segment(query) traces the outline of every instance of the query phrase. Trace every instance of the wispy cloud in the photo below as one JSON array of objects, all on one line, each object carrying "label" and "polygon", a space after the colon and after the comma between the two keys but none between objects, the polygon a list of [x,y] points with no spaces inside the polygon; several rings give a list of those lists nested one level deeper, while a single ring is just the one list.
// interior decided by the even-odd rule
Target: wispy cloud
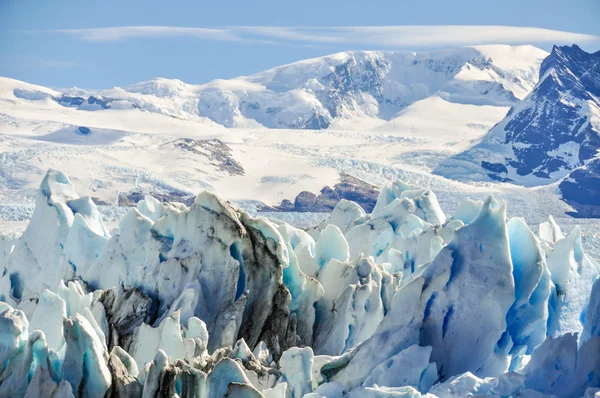
[{"label": "wispy cloud", "polygon": [[66,34],[87,41],[103,42],[133,39],[155,38],[192,37],[202,40],[273,44],[316,45],[355,45],[372,48],[436,47],[454,45],[548,43],[562,44],[567,43],[600,43],[600,37],[593,35],[530,27],[490,26],[370,26],[322,27],[284,27],[262,26],[194,27],[148,26],[127,26],[83,29],[69,29],[42,31],[46,33]]},{"label": "wispy cloud", "polygon": [[363,27],[294,28],[252,27],[240,28],[247,31],[271,37],[297,41],[310,41],[320,43],[340,43],[390,47],[421,46],[425,47],[445,45],[466,45],[500,43],[509,44],[532,43],[580,43],[600,40],[597,36],[546,29],[527,27],[490,26],[367,26]]},{"label": "wispy cloud", "polygon": [[88,28],[84,29],[71,29],[36,31],[31,31],[27,33],[38,33],[36,32],[67,34],[67,35],[74,36],[86,41],[96,41],[100,42],[115,41],[130,39],[172,37],[180,37],[185,36],[203,39],[221,41],[240,41],[242,39],[235,36],[230,29],[224,28],[181,27],[161,26],[120,26],[118,27]]}]

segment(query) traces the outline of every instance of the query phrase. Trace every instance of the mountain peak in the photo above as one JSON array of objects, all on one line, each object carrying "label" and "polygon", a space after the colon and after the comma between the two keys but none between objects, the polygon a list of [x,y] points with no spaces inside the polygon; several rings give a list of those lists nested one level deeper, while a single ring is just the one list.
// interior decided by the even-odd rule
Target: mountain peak
[{"label": "mountain peak", "polygon": [[[597,96],[600,95],[600,51],[593,53],[588,53],[575,44],[568,46],[554,46],[551,53],[542,63],[540,70],[540,81],[552,69],[565,80],[571,82],[572,84],[579,83],[588,91]],[[575,83],[574,79],[578,80]]]},{"label": "mountain peak", "polygon": [[560,46],[554,45],[551,54],[560,53],[577,53],[586,52],[580,48],[577,44],[571,44],[573,45],[568,45]]},{"label": "mountain peak", "polygon": [[[227,80],[217,80],[201,85],[191,85],[175,79],[157,78],[127,86],[91,92],[72,90],[51,96],[61,105],[96,110],[117,107],[121,109],[139,109],[180,118],[207,118],[226,127],[250,127],[322,129],[354,121],[366,122],[370,125],[381,125],[391,121],[403,110],[415,103],[435,95],[448,103],[502,107],[514,105],[518,100],[526,96],[536,83],[540,63],[547,53],[536,48],[524,46],[495,45],[491,46],[465,47],[415,53],[404,53],[373,51],[348,51],[280,66],[254,75]],[[46,97],[29,91],[17,90],[14,95],[23,99]],[[100,108],[98,98],[102,98]]]},{"label": "mountain peak", "polygon": [[[588,53],[576,45],[566,46],[554,46],[552,52],[541,64],[539,82],[529,95],[510,110],[506,117],[491,130],[477,145],[442,165],[438,171],[442,175],[456,172],[451,169],[459,162],[478,163],[481,167],[483,177],[501,181],[513,181],[526,185],[541,185],[560,180],[571,174],[574,181],[597,181],[596,169],[589,168],[586,172],[570,173],[584,168],[587,163],[596,158],[600,147],[600,133],[598,126],[600,111],[600,52]],[[568,188],[563,193],[563,198],[568,201],[576,190]],[[586,210],[587,214],[596,214],[597,210]],[[597,198],[598,191],[586,196]],[[471,174],[465,179],[472,179]]]}]

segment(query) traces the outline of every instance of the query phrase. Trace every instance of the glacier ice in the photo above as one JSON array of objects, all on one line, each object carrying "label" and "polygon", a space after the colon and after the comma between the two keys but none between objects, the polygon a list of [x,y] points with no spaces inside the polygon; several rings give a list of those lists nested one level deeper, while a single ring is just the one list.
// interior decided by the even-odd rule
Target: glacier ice
[{"label": "glacier ice", "polygon": [[578,227],[565,237],[553,218],[541,225],[536,235],[522,218],[506,218],[506,204],[491,197],[483,202],[465,200],[450,219],[443,215],[434,192],[397,181],[383,190],[372,214],[366,214],[356,203],[341,201],[326,221],[305,231],[279,221],[253,217],[211,193],[202,192],[191,206],[164,204],[149,196],[127,212],[115,230],[108,232],[92,200],[78,196],[65,174],[51,169],[43,179],[32,220],[20,239],[8,242],[0,257],[0,396],[31,397],[396,397],[588,397],[600,389],[600,266],[584,252]]},{"label": "glacier ice", "polygon": [[548,304],[551,286],[550,279],[550,273],[547,268],[543,252],[538,242],[530,229],[522,218],[513,218],[507,223],[511,258],[513,266],[513,277],[515,285],[515,300],[507,315],[508,331],[514,346],[513,351],[518,347],[526,346],[526,354],[531,354],[532,350],[544,341],[547,332],[548,312]]},{"label": "glacier ice", "polygon": [[547,262],[554,284],[550,299],[548,327],[548,334],[554,337],[570,332],[582,333],[583,329],[582,319],[584,319],[594,281],[598,279],[600,272],[599,264],[590,258],[583,250],[581,239],[581,231],[577,225],[568,236],[557,241],[552,249],[547,250]]}]

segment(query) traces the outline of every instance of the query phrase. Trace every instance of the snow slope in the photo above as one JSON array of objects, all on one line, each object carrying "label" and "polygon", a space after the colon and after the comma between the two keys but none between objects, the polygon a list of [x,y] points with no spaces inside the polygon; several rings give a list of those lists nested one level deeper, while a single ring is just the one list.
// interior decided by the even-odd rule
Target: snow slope
[{"label": "snow slope", "polygon": [[[479,200],[491,193],[514,202],[511,215],[525,216],[530,224],[536,224],[547,214],[553,214],[564,226],[574,223],[565,213],[573,209],[561,201],[557,187],[553,185],[530,190],[504,183],[465,183],[430,175],[441,161],[472,146],[473,142],[501,120],[514,98],[522,98],[534,86],[540,64],[546,53],[530,46],[484,46],[418,54],[397,54],[374,52],[344,53],[283,66],[252,76],[194,86],[175,80],[159,79],[122,88],[89,92],[79,89],[56,91],[0,77],[0,204],[0,220],[5,231],[22,232],[25,206],[29,215],[39,184],[48,168],[67,169],[77,190],[109,205],[116,205],[120,193],[132,192],[160,194],[174,192],[190,197],[205,189],[216,191],[225,198],[254,206],[259,202],[275,205],[284,199],[292,200],[302,191],[318,192],[326,185],[332,186],[339,181],[339,172],[346,172],[379,186],[395,178],[436,189],[446,211],[453,212],[465,193]],[[284,106],[273,98],[301,90],[305,97],[315,78],[323,86],[317,99],[320,109],[339,109],[339,114],[326,129],[270,129],[257,125],[258,109],[244,115],[240,108],[217,107],[243,116],[241,126],[251,123],[252,128],[228,128],[200,114],[198,106],[202,98],[213,100],[222,94],[240,104],[240,96],[269,96],[268,107]],[[580,220],[584,228],[584,243],[598,238],[593,221]],[[226,146],[227,157],[221,157],[210,151],[193,149],[211,145],[218,140]],[[229,172],[223,165],[231,160],[243,167],[243,174]],[[293,106],[286,102],[285,109],[303,108],[305,103],[295,99]],[[112,220],[115,212],[107,208],[107,217]],[[359,97],[381,99],[364,101],[359,105]],[[89,134],[81,133],[80,127],[89,129]],[[186,145],[184,140],[194,140],[194,145]],[[533,205],[539,212],[529,212]]]},{"label": "snow slope", "polygon": [[319,129],[330,127],[346,127],[358,121],[374,125],[393,120],[400,111],[413,103],[436,94],[451,103],[508,107],[527,95],[536,82],[539,65],[547,53],[531,46],[510,47],[497,45],[454,49],[442,51],[421,53],[349,52],[302,61],[279,67],[252,76],[226,80],[216,80],[203,85],[190,85],[178,80],[156,79],[121,88],[117,87],[93,92],[75,88],[59,93],[31,86],[20,87],[12,90],[16,97],[30,101],[52,101],[63,106],[92,111],[101,111],[109,109],[135,109],[191,120],[204,117],[226,127],[253,127]]},{"label": "snow slope", "polygon": [[[125,87],[91,92],[75,88],[60,92],[0,77],[0,126],[3,172],[0,178],[0,197],[12,202],[30,201],[45,169],[51,166],[75,171],[72,177],[78,188],[111,204],[120,192],[136,187],[149,191],[174,190],[196,193],[200,189],[213,187],[230,199],[252,199],[274,204],[285,198],[291,199],[302,190],[317,191],[336,182],[339,170],[323,166],[323,161],[332,158],[376,159],[386,166],[395,165],[397,156],[408,151],[432,150],[451,154],[458,151],[501,119],[508,107],[533,87],[544,52],[533,47],[484,46],[425,53],[348,52],[283,66],[252,76],[194,86],[176,80],[158,79]],[[216,169],[200,155],[194,157],[167,143],[177,139],[209,140],[219,139],[232,149],[231,156],[245,168],[245,175],[233,176]],[[306,112],[318,112],[317,119],[328,120],[320,131],[274,130],[261,127],[312,127],[297,121],[311,118]],[[92,134],[80,134],[80,127],[89,128]]]}]

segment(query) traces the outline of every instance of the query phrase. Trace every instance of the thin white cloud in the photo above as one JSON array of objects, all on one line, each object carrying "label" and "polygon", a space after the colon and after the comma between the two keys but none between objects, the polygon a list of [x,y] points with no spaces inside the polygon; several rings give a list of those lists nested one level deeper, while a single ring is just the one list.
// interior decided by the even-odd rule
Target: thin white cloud
[{"label": "thin white cloud", "polygon": [[191,37],[211,41],[226,41],[271,44],[338,45],[357,45],[370,48],[433,47],[456,45],[497,44],[530,44],[535,43],[572,44],[600,43],[600,37],[592,35],[531,27],[487,26],[449,26],[391,26],[305,27],[241,26],[218,27],[214,28],[155,26],[128,26],[84,29],[70,29],[46,31],[74,36],[87,41],[113,41],[131,39],[170,37]]},{"label": "thin white cloud", "polygon": [[217,41],[243,41],[243,39],[234,35],[230,29],[224,28],[181,27],[163,26],[120,26],[118,27],[90,28],[84,29],[71,29],[53,30],[41,31],[47,33],[59,33],[77,37],[83,40],[103,42],[108,41],[116,41],[129,39],[154,38],[185,37],[184,36]]},{"label": "thin white cloud", "polygon": [[455,45],[498,44],[554,43],[558,44],[569,43],[587,43],[600,41],[600,37],[592,35],[529,27],[489,26],[452,26],[376,26],[354,27],[327,27],[323,28],[313,27],[235,27],[229,28],[245,33],[275,39],[302,42],[338,44],[342,43],[360,45],[372,47],[408,47],[412,46],[427,47]]}]

